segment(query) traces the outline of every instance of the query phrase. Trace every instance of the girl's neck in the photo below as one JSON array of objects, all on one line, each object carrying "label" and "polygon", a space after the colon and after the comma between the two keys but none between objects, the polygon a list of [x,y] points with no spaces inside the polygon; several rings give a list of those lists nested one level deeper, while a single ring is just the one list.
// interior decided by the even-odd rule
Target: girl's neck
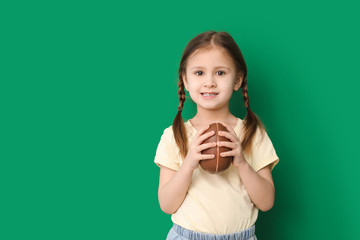
[{"label": "girl's neck", "polygon": [[237,118],[227,109],[220,111],[207,111],[200,109],[199,108],[195,116],[191,119],[191,123],[193,126],[197,126],[199,128],[203,127],[205,125],[212,124],[210,123],[218,122],[222,121],[232,126],[236,125],[237,121]]}]

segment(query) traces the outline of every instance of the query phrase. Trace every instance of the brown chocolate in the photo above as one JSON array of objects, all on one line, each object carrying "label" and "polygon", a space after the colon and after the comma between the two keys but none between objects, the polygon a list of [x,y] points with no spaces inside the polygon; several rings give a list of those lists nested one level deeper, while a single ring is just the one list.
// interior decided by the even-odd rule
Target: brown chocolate
[{"label": "brown chocolate", "polygon": [[[225,170],[230,166],[233,159],[233,156],[225,157],[220,156],[220,153],[225,152],[232,150],[232,149],[225,147],[220,146],[216,146],[211,148],[206,149],[201,152],[203,154],[213,154],[216,156],[212,159],[200,160],[200,166],[205,170],[211,173],[215,174]],[[209,128],[204,134],[213,130],[215,134],[204,141],[203,143],[206,143],[222,141],[230,141],[229,139],[223,136],[218,136],[218,131],[224,131],[228,132],[228,131],[225,126],[220,123],[212,123]]]}]

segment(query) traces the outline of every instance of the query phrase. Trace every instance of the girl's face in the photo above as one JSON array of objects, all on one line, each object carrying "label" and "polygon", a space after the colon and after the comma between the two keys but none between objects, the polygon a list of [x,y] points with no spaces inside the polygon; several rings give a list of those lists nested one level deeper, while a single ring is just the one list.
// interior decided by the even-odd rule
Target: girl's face
[{"label": "girl's face", "polygon": [[209,110],[218,110],[224,107],[228,108],[228,104],[233,92],[238,90],[241,86],[242,80],[241,78],[236,79],[236,70],[233,61],[224,48],[216,47],[212,47],[205,49],[200,49],[196,51],[191,55],[189,57],[186,68],[186,74],[183,75],[184,84],[186,89],[189,93],[191,98],[197,105],[197,107]]}]

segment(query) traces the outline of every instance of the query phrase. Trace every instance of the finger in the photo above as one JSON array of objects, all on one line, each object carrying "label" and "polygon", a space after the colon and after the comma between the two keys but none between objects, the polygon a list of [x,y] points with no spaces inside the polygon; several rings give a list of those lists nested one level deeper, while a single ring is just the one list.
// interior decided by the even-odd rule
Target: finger
[{"label": "finger", "polygon": [[237,136],[237,135],[232,127],[224,122],[221,122],[227,129],[229,132],[236,136]]},{"label": "finger", "polygon": [[195,134],[194,138],[196,138],[202,135],[205,131],[209,129],[210,125],[209,123],[209,125],[202,128]]},{"label": "finger", "polygon": [[235,149],[236,147],[236,143],[230,142],[221,141],[217,143],[218,146],[232,148],[230,149]]},{"label": "finger", "polygon": [[200,160],[205,160],[214,159],[215,157],[215,155],[213,154],[200,154],[199,157]]},{"label": "finger", "polygon": [[233,150],[231,151],[229,151],[220,153],[221,158],[222,157],[235,156],[235,151]]},{"label": "finger", "polygon": [[221,136],[223,136],[229,139],[230,141],[235,142],[237,141],[237,138],[232,134],[228,132],[224,131],[220,131],[217,133]]},{"label": "finger", "polygon": [[216,142],[213,142],[209,143],[201,144],[198,149],[198,152],[200,152],[204,150],[209,148],[214,147],[217,145]]},{"label": "finger", "polygon": [[214,135],[215,133],[215,131],[211,131],[209,132],[204,134],[200,136],[197,140],[197,144],[200,145],[202,143],[208,138]]}]

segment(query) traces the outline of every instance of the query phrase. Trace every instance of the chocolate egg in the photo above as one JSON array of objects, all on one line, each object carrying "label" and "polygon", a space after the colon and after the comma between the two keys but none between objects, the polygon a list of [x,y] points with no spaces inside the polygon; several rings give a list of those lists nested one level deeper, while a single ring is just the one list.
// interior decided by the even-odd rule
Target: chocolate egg
[{"label": "chocolate egg", "polygon": [[[200,152],[203,154],[213,154],[216,156],[212,159],[201,160],[199,164],[205,170],[211,173],[215,174],[225,170],[230,166],[233,159],[233,156],[225,157],[220,156],[220,153],[225,152],[232,150],[232,149],[226,147],[220,146],[214,146],[216,147],[209,148],[202,151]],[[231,141],[227,138],[223,136],[219,136],[218,131],[224,131],[228,132],[227,128],[223,125],[220,123],[212,123],[209,128],[204,134],[213,130],[215,133],[214,135],[206,139],[203,143],[206,143],[222,141],[226,141],[230,142]]]}]

